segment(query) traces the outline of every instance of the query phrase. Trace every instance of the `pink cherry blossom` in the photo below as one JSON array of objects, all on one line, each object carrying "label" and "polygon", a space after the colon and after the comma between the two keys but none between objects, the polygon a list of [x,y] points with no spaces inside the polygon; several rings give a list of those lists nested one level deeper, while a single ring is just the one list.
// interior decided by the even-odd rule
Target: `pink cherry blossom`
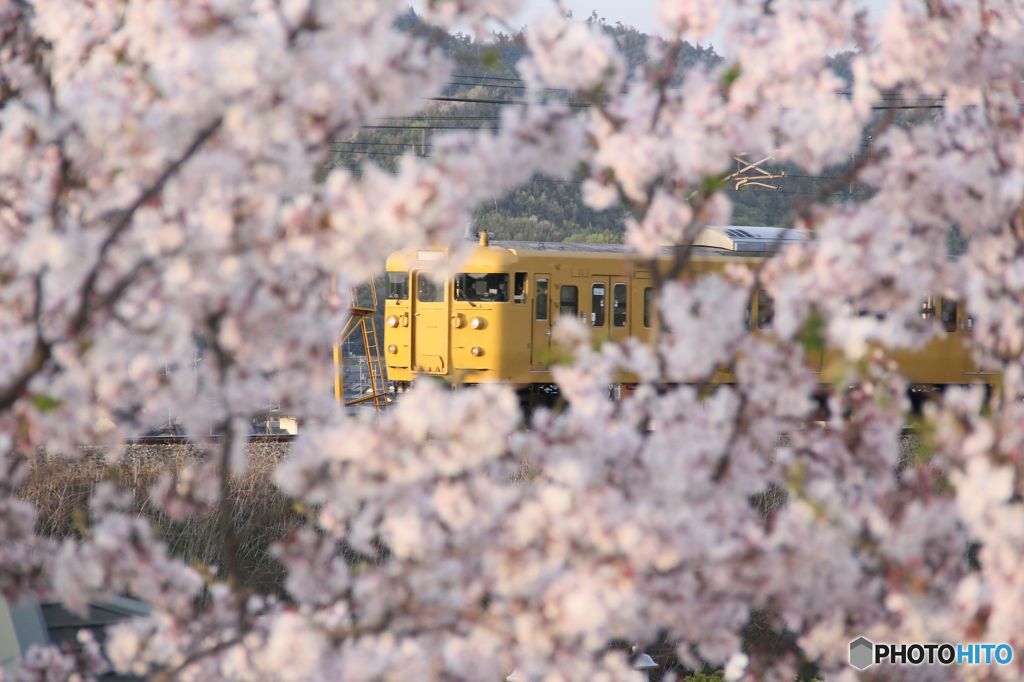
[{"label": "pink cherry blossom", "polygon": [[[105,671],[183,679],[465,679],[642,680],[628,653],[659,642],[685,666],[721,668],[728,679],[791,679],[810,664],[823,679],[852,679],[846,647],[859,634],[880,641],[993,641],[1021,648],[1024,460],[1024,84],[1024,19],[1016,0],[892,0],[876,34],[856,1],[661,2],[657,18],[665,37],[646,45],[646,63],[633,66],[602,25],[551,14],[526,29],[522,101],[502,108],[498,129],[438,134],[429,157],[403,156],[390,171],[371,164],[325,170],[331,144],[382,120],[416,114],[458,70],[428,31],[401,29],[405,2],[0,1],[0,445],[0,595],[57,598],[74,611],[122,594],[143,600],[151,612],[112,626],[103,647],[85,640],[81,656],[52,647],[29,651],[14,679],[86,679]],[[587,205],[626,211],[624,242],[646,261],[671,251],[678,273],[648,269],[656,294],[649,342],[593,343],[592,329],[573,319],[555,324],[557,405],[523,418],[513,386],[457,387],[423,378],[381,418],[340,414],[331,397],[329,349],[346,319],[346,289],[377,274],[386,255],[400,248],[447,247],[436,276],[456,271],[471,247],[462,237],[478,206],[497,200],[538,174],[580,181]],[[18,494],[36,457],[77,459],[84,445],[104,446],[113,462],[125,443],[170,415],[194,437],[219,433],[198,458],[150,487],[152,503],[176,522],[213,511],[223,516],[224,565],[195,567],[174,553],[125,491],[108,482],[95,487],[81,535],[58,540],[37,535],[38,512]],[[757,261],[690,278],[688,244],[707,227],[729,225],[734,213],[724,181],[738,158],[769,157],[821,179],[825,192],[799,201],[789,224],[808,238]],[[228,481],[247,472],[247,425],[271,403],[302,419],[302,431],[273,473],[273,484],[306,522],[275,541],[270,554],[285,571],[280,595],[249,586],[234,557]],[[965,348],[952,385],[925,405],[916,440],[904,433],[916,378],[904,376],[900,357],[952,339]],[[470,30],[480,39],[522,9],[517,0],[427,2],[419,19],[432,29]],[[679,40],[727,40],[728,58],[682,71]],[[959,301],[961,313],[952,332],[921,310],[927,296]],[[775,300],[770,325],[748,320],[748,306],[760,288]],[[944,678],[949,672],[890,666],[879,673],[894,679]],[[1024,663],[968,673],[1019,680]],[[966,251],[951,259],[947,245],[954,226]]]}]

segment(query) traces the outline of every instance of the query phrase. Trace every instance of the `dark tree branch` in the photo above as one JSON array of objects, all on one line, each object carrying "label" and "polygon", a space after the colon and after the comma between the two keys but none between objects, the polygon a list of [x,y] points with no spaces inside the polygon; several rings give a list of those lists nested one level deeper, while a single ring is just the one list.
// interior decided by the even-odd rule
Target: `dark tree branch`
[{"label": "dark tree branch", "polygon": [[94,290],[105,265],[110,252],[117,241],[130,226],[138,210],[161,192],[168,181],[176,175],[188,160],[192,158],[219,129],[222,124],[223,118],[219,116],[199,132],[182,154],[166,166],[159,176],[146,188],[141,193],[130,206],[119,213],[110,232],[101,244],[95,264],[84,282],[79,308],[72,321],[71,327],[73,332],[80,332],[86,325]]},{"label": "dark tree branch", "polygon": [[663,109],[667,102],[667,90],[677,72],[679,56],[683,45],[681,34],[677,31],[666,54],[663,66],[652,74],[652,80],[658,92],[658,98],[652,115],[649,129],[653,132],[656,127]]},{"label": "dark tree branch", "polygon": [[[224,435],[221,443],[219,479],[220,495],[217,522],[224,544],[223,560],[229,586],[236,592],[245,585],[245,575],[238,557],[240,542],[234,527],[235,508],[230,489],[230,459],[237,435],[232,421],[229,416],[222,425]],[[244,613],[244,600],[240,601]]]},{"label": "dark tree branch", "polygon": [[33,306],[33,314],[36,330],[35,344],[26,364],[10,383],[0,393],[0,412],[7,410],[18,400],[30,381],[45,365],[51,357],[52,349],[52,343],[46,340],[42,327],[43,303],[43,280],[46,270],[45,268],[35,275],[34,288],[35,298]]},{"label": "dark tree branch", "polygon": [[[90,271],[83,285],[79,306],[69,325],[69,337],[74,338],[87,327],[90,320],[90,311],[95,308],[100,309],[113,305],[126,290],[131,282],[122,280],[95,306],[93,299],[96,286],[105,266],[111,250],[118,240],[130,226],[137,211],[149,201],[159,195],[163,188],[218,130],[222,123],[222,117],[217,117],[213,122],[201,130],[190,145],[178,157],[168,164],[156,179],[142,191],[129,207],[119,213],[110,232],[101,244],[96,263]],[[29,383],[45,366],[51,357],[53,342],[46,339],[42,332],[41,319],[43,312],[42,283],[42,272],[36,278],[35,320],[37,332],[35,344],[23,369],[0,392],[0,412],[7,410],[19,399]]]},{"label": "dark tree branch", "polygon": [[233,637],[222,640],[208,647],[197,650],[190,654],[182,661],[176,665],[155,675],[154,680],[161,682],[168,682],[177,678],[179,674],[183,672],[189,667],[207,657],[214,655],[241,643],[249,629],[243,629],[240,633]]},{"label": "dark tree branch", "polygon": [[[223,542],[223,562],[227,576],[227,583],[235,598],[240,628],[246,621],[246,576],[238,556],[240,545],[240,540],[234,525],[235,507],[230,488],[231,458],[236,439],[242,434],[237,434],[229,410],[221,425],[223,436],[220,453],[219,476],[220,501],[217,512],[217,523]],[[210,348],[216,363],[218,378],[222,386],[227,383],[227,373],[234,360],[226,349],[220,344],[218,337],[224,313],[220,312],[209,316],[210,340]]]}]

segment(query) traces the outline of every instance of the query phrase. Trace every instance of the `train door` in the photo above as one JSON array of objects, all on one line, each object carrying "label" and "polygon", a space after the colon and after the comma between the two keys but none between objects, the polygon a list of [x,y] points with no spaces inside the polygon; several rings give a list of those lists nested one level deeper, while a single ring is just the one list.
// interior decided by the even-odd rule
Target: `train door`
[{"label": "train door", "polygon": [[569,284],[558,284],[558,317],[569,316],[585,321],[587,316],[585,308],[586,299],[581,300],[579,285],[576,280],[567,280],[575,283]]},{"label": "train door", "polygon": [[633,277],[632,282],[632,291],[629,291],[629,308],[627,312],[630,332],[630,336],[646,343],[654,337],[653,328],[656,324],[657,317],[654,290],[649,279],[645,278]]},{"label": "train door", "polygon": [[629,308],[630,294],[628,281],[621,277],[612,277],[611,282],[611,290],[609,300],[609,336],[613,342],[622,343],[630,336],[630,317],[633,313]]},{"label": "train door", "polygon": [[[764,289],[758,289],[753,300],[748,303],[746,324],[747,328],[758,333],[772,330],[774,323],[774,300]],[[805,365],[812,371],[819,374],[823,371],[824,359],[824,348],[807,344],[805,348]]]},{"label": "train door", "polygon": [[418,271],[414,273],[415,299],[413,303],[413,360],[414,370],[430,374],[446,374],[449,366],[449,334],[450,300],[447,281],[432,279],[428,273]]},{"label": "train door", "polygon": [[929,325],[935,325],[935,334],[923,347],[911,349],[904,348],[893,351],[891,355],[910,384],[933,385],[959,384],[963,382],[968,359],[962,341],[962,330],[959,323],[958,302],[938,297],[928,297],[920,302],[920,317]]},{"label": "train door", "polygon": [[546,369],[550,352],[551,326],[551,309],[550,300],[551,278],[549,274],[538,273],[534,275],[533,293],[534,291],[531,349],[531,366],[535,369]]},{"label": "train door", "polygon": [[967,365],[967,356],[962,342],[958,319],[959,314],[957,302],[939,297],[929,297],[921,303],[920,314],[922,319],[938,328],[934,337],[921,348],[896,350],[893,355],[905,377],[913,384],[939,384],[943,385],[963,383]]},{"label": "train door", "polygon": [[609,318],[609,299],[611,294],[610,277],[602,277],[592,277],[588,294],[588,300],[590,305],[589,314],[589,323],[593,330],[595,340],[601,341],[609,338],[609,329],[611,325]]},{"label": "train door", "polygon": [[970,359],[969,352],[962,342],[962,335],[964,331],[961,326],[961,306],[954,300],[939,297],[938,319],[942,330],[935,346],[940,356],[939,363],[944,368],[941,373],[944,383],[960,383],[964,373],[970,370]]},{"label": "train door", "polygon": [[965,306],[961,303],[958,313],[958,321],[957,348],[962,357],[966,384],[974,382],[992,384],[994,373],[982,367],[974,357],[970,343],[970,335],[974,327],[973,319],[968,313]]}]

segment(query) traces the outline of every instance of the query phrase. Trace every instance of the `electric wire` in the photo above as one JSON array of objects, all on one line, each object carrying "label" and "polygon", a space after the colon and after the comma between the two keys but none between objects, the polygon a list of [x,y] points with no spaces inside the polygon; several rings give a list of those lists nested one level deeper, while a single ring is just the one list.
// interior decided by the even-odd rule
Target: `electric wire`
[{"label": "electric wire", "polygon": [[[501,116],[496,114],[456,114],[446,113],[427,113],[405,117],[384,117],[377,123],[362,126],[363,130],[409,131],[430,132],[431,136],[437,131],[477,131],[498,132]],[[433,145],[423,141],[407,140],[391,141],[350,139],[334,141],[331,150],[335,156],[382,157],[400,157],[412,154],[423,157],[433,151]],[[529,90],[521,78],[459,73],[452,75],[452,80],[446,88],[476,88],[500,90]],[[872,110],[937,110],[945,107],[945,96],[921,97],[911,101],[896,93],[885,93],[878,97],[879,103],[872,106]],[[425,98],[429,101],[451,104],[499,106],[525,106],[531,104],[528,100],[513,98],[474,97],[455,94]],[[749,193],[792,194],[815,194],[781,188],[773,189],[750,187],[735,189],[728,186],[727,191],[741,191]],[[781,184],[790,179],[815,180],[833,180],[838,176],[794,174],[788,173],[780,178],[772,178],[771,182]],[[555,101],[574,109],[590,108],[590,104],[555,98],[545,102]],[[558,88],[540,88],[541,92],[569,94],[566,90]],[[853,96],[850,91],[839,90],[836,94],[842,96]]]}]

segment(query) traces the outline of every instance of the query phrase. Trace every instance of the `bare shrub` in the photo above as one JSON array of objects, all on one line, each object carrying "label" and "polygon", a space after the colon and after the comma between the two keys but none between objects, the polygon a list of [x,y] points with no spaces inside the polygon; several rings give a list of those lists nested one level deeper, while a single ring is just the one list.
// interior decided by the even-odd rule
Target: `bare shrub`
[{"label": "bare shrub", "polygon": [[[224,542],[216,521],[217,509],[176,522],[159,510],[150,498],[150,488],[162,474],[180,469],[185,464],[205,457],[204,451],[191,444],[128,444],[119,460],[111,462],[103,451],[88,449],[78,460],[39,453],[32,459],[29,477],[17,494],[35,505],[39,513],[37,524],[40,534],[57,538],[79,537],[87,526],[89,501],[94,485],[108,479],[134,495],[133,508],[138,514],[148,516],[173,553],[188,562],[203,566],[222,566]],[[238,558],[248,585],[254,589],[280,591],[283,578],[282,568],[270,557],[269,546],[292,528],[303,523],[303,516],[293,510],[289,502],[273,484],[272,475],[277,462],[286,454],[288,445],[279,443],[251,443],[249,447],[249,467],[245,474],[231,479],[229,490],[235,511],[233,525],[239,539]]]}]

